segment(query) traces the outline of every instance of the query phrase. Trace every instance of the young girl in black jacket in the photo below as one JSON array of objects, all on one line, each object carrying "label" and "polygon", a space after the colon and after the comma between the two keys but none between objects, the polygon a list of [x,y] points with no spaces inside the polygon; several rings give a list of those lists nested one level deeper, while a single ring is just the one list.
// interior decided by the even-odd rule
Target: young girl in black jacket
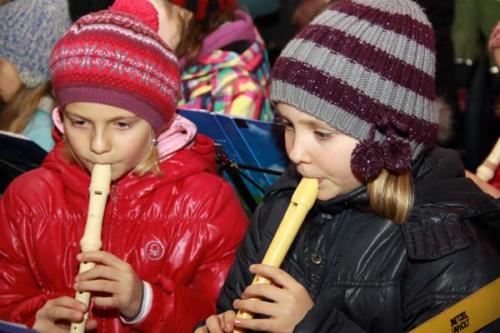
[{"label": "young girl in black jacket", "polygon": [[[421,9],[410,0],[340,0],[321,14],[301,31],[285,48],[273,68],[271,96],[283,121],[287,153],[293,165],[271,190],[257,211],[218,300],[219,315],[210,316],[197,332],[231,332],[234,327],[258,331],[282,332],[405,332],[417,326],[500,276],[500,204],[464,177],[464,170],[458,155],[451,151],[433,147],[438,127],[434,87],[435,55],[432,28]],[[281,267],[276,268],[260,264],[301,177],[316,178],[319,182],[317,201],[307,216]],[[272,280],[272,285],[250,285],[254,273]],[[254,319],[235,319],[235,310],[252,311]],[[483,332],[500,332],[500,324],[498,320],[485,328]]]}]

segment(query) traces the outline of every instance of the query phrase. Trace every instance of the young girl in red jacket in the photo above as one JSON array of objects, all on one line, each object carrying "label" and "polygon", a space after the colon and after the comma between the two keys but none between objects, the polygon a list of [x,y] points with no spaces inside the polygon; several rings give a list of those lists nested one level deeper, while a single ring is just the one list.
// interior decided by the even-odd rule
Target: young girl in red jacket
[{"label": "young girl in red jacket", "polygon": [[[232,188],[214,173],[213,143],[197,134],[193,124],[175,114],[180,82],[177,60],[168,47],[157,35],[158,23],[156,10],[147,1],[132,1],[129,5],[87,15],[76,22],[58,42],[53,51],[50,64],[54,90],[58,104],[53,116],[62,137],[40,167],[16,179],[5,192],[0,203],[0,319],[23,323],[41,332],[68,332],[69,322],[80,322],[87,311],[91,313],[85,329],[101,332],[190,332],[195,324],[215,311],[215,300],[232,262],[235,250],[247,226],[247,219]],[[90,169],[99,164],[110,164],[112,182],[102,224],[102,250],[81,253],[80,244],[86,222],[89,196]],[[92,296],[89,308],[74,299],[75,291],[89,291]],[[80,262],[94,262],[96,267],[78,275]]]}]

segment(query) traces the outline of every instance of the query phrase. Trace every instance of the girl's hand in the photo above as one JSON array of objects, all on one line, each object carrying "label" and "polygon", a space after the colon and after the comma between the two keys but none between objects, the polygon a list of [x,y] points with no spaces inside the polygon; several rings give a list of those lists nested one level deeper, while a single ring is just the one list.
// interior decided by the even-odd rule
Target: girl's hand
[{"label": "girl's hand", "polygon": [[210,316],[205,322],[205,326],[199,328],[194,331],[194,333],[229,333],[233,332],[234,324],[234,319],[236,315],[235,311],[230,310],[221,314],[215,315]]},{"label": "girl's hand", "polygon": [[97,263],[95,267],[85,272],[78,275],[75,282],[75,291],[87,291],[93,293],[99,292],[109,294],[102,296],[94,296],[90,299],[94,305],[101,307],[113,308],[118,309],[121,315],[128,319],[134,318],[140,311],[142,295],[142,281],[138,278],[131,265],[126,262],[121,260],[110,253],[105,251],[90,251],[78,254],[77,259],[81,262],[92,262]]},{"label": "girl's hand", "polygon": [[[65,296],[54,299],[48,300],[45,304],[36,314],[33,329],[41,333],[66,333],[69,331],[71,322],[81,322],[86,311],[86,306],[73,298],[66,296]],[[90,319],[86,321],[85,330],[93,330],[97,328],[97,320]]]},{"label": "girl's hand", "polygon": [[286,272],[278,268],[267,265],[260,264],[250,265],[250,271],[261,276],[269,279],[272,283],[271,285],[251,285],[246,288],[242,295],[242,299],[238,299],[233,302],[233,306],[237,309],[247,311],[255,315],[258,314],[268,317],[263,319],[235,319],[234,326],[238,327],[260,331],[266,331],[275,333],[292,332],[295,327],[304,317],[314,304],[306,289]]}]

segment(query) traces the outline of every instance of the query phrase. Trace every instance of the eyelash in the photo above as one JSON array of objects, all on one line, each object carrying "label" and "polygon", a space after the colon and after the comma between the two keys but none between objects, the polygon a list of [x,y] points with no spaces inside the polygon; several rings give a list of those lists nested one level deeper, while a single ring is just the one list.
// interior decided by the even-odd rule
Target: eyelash
[{"label": "eyelash", "polygon": [[[73,119],[75,120],[71,120],[71,125],[75,127],[82,128],[86,127],[88,124],[89,123],[85,120],[77,119]],[[115,127],[119,129],[128,129],[132,127],[132,123],[123,121],[119,121],[114,123]]]},{"label": "eyelash", "polygon": [[118,127],[118,129],[128,129],[132,127],[131,123],[122,121],[120,121],[115,123],[116,127]]},{"label": "eyelash", "polygon": [[293,126],[290,121],[285,120],[282,116],[278,115],[277,115],[274,120],[274,122],[277,126],[285,128],[293,127]]},{"label": "eyelash", "polygon": [[[334,134],[334,133],[318,131],[314,131],[314,135],[319,139],[317,140],[325,141],[331,138]],[[293,124],[290,122],[281,118],[282,119],[277,119],[276,123],[280,126],[284,128],[285,130],[292,129],[294,128]]]},{"label": "eyelash", "polygon": [[71,120],[71,125],[75,127],[81,128],[85,127],[86,124],[87,126],[87,122],[84,120],[78,119],[74,119],[76,120]]},{"label": "eyelash", "polygon": [[323,141],[325,141],[329,139],[333,136],[333,133],[323,132],[318,131],[314,131],[315,136],[320,140]]}]

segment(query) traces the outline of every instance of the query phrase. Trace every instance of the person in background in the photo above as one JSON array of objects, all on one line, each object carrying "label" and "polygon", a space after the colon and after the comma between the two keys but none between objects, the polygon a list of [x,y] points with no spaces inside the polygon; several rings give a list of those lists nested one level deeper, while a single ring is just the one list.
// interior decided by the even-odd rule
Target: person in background
[{"label": "person in background", "polygon": [[69,10],[70,16],[73,22],[77,20],[81,17],[92,12],[101,10],[106,9],[113,4],[114,0],[67,0],[69,5]]},{"label": "person in background", "polygon": [[462,134],[464,146],[463,153],[463,158],[466,169],[475,170],[486,157],[497,140],[500,129],[500,115],[496,115],[494,102],[500,91],[500,74],[492,55],[487,46],[489,37],[494,27],[500,19],[500,1],[494,0],[455,0],[455,17],[452,28],[452,39],[454,50],[456,69],[455,79],[458,86],[457,91],[460,110],[463,114],[463,129]]},{"label": "person in background", "polygon": [[[496,63],[497,71],[500,67],[500,19],[492,31],[491,35],[490,35],[488,47]],[[498,190],[497,197],[500,197],[500,156],[495,156],[496,164],[489,167],[493,167],[494,175],[489,182],[491,184]],[[500,88],[495,100],[496,116],[500,118]],[[500,140],[500,135],[496,141]],[[500,77],[499,73],[496,74]]]},{"label": "person in background", "polygon": [[[215,311],[215,301],[247,225],[247,218],[232,187],[215,173],[213,141],[197,134],[194,124],[175,114],[180,91],[180,73],[176,56],[158,35],[158,13],[148,1],[131,0],[109,10],[92,13],[79,19],[56,44],[50,60],[51,75],[57,102],[53,117],[61,138],[40,167],[22,175],[12,182],[0,200],[0,319],[23,323],[42,333],[68,332],[70,322],[80,322],[87,311],[91,314],[85,329],[100,332],[190,332],[196,323]],[[89,195],[90,171],[99,164],[111,165],[111,183],[109,199],[103,216],[102,250],[81,252],[79,243],[86,223]],[[74,299],[77,290],[92,293],[90,308]],[[78,269],[80,262],[93,262],[97,266],[79,275]]]},{"label": "person in background", "polygon": [[[407,332],[500,276],[500,202],[485,194],[470,180],[464,177],[464,167],[456,151],[437,147],[438,117],[435,101],[435,46],[433,29],[423,11],[415,2],[407,0],[339,0],[320,14],[287,45],[274,65],[271,78],[271,99],[275,104],[284,128],[286,150],[292,164],[289,170],[270,190],[263,202],[257,209],[217,302],[219,315],[210,316],[195,333],[232,332],[234,327],[255,331],[278,332],[392,332]],[[316,202],[306,217],[280,268],[260,264],[288,206],[292,195],[302,177],[317,179],[319,184]],[[270,280],[269,285],[251,285],[254,273]],[[483,328],[481,332],[500,332],[500,324],[498,320]],[[255,314],[253,319],[235,318],[238,309]]]},{"label": "person in background", "polygon": [[[491,153],[489,153],[487,159],[481,163],[480,167],[490,169],[492,177],[487,182],[479,177],[475,174],[470,172],[466,172],[467,176],[473,180],[486,192],[496,198],[500,198],[500,157],[498,154],[498,149],[496,150],[497,154],[495,154],[495,149],[500,143],[500,137],[499,137]],[[500,20],[492,31],[491,35],[490,35],[488,47],[498,67],[500,68]],[[496,98],[496,104],[497,112],[500,112],[500,93]]]},{"label": "person in background", "polygon": [[238,9],[236,0],[185,1],[181,0],[150,0],[160,10],[160,34],[176,52],[182,67],[182,80],[180,108],[199,109],[264,121],[272,121],[273,115],[269,99],[269,66],[265,46],[249,14]]},{"label": "person in background", "polygon": [[329,6],[334,0],[300,0],[297,5],[292,14],[291,21],[299,30],[309,23],[316,16]]},{"label": "person in background", "polygon": [[[466,171],[466,176],[470,178],[484,191],[496,198],[500,198],[500,169],[499,164],[500,156],[492,156],[492,159],[487,159],[481,163],[480,167],[482,166],[491,169],[492,177],[487,181],[483,180],[475,174],[469,171]],[[488,47],[498,67],[500,67],[500,21],[495,27],[490,35]],[[500,96],[496,96],[496,108],[500,110]],[[500,140],[500,138],[496,141]],[[490,153],[487,158],[489,157]]]},{"label": "person in background", "polygon": [[2,105],[0,113],[0,130],[21,134],[30,139],[47,151],[53,147],[54,143],[51,135],[52,125],[50,113],[54,104],[50,86],[49,61],[50,52],[57,41],[71,24],[66,0],[24,0],[10,2],[0,7],[0,101]]}]

